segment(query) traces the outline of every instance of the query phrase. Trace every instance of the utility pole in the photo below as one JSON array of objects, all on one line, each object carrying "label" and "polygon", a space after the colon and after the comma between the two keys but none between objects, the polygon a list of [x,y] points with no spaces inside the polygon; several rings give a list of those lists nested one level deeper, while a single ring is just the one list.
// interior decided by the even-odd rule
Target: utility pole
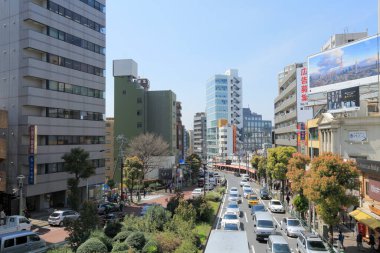
[{"label": "utility pole", "polygon": [[118,135],[116,138],[116,140],[119,144],[119,149],[118,158],[120,161],[120,198],[123,202],[124,199],[123,192],[123,176],[124,163],[125,147],[127,140],[125,136],[123,135]]},{"label": "utility pole", "polygon": [[23,181],[25,177],[25,176],[21,174],[22,175],[17,176],[18,183],[19,189],[19,215],[23,215]]}]

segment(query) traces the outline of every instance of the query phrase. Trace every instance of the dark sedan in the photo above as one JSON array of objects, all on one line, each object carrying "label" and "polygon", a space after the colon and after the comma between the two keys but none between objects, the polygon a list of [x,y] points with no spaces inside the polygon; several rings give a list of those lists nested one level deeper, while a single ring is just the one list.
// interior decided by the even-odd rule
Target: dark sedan
[{"label": "dark sedan", "polygon": [[267,189],[261,189],[260,192],[260,197],[261,199],[265,199],[267,200],[271,199],[269,192]]}]

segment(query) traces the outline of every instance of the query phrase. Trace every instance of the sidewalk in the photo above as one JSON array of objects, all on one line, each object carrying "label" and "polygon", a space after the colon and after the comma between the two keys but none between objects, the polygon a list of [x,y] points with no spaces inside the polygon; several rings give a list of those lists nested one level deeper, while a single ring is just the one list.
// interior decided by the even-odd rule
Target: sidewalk
[{"label": "sidewalk", "polygon": [[[356,238],[356,234],[345,226],[340,224],[339,229],[335,228],[334,229],[334,248],[337,253],[338,251],[338,245],[337,245],[339,230],[341,230],[343,235],[344,235],[344,251],[341,250],[340,252],[349,253],[354,253],[363,252],[367,253],[371,252],[370,246],[368,243],[363,240],[363,249],[361,252],[357,247]],[[377,250],[378,245],[375,245],[375,250],[376,248]],[[374,252],[379,252],[376,250],[375,251],[371,251]]]}]

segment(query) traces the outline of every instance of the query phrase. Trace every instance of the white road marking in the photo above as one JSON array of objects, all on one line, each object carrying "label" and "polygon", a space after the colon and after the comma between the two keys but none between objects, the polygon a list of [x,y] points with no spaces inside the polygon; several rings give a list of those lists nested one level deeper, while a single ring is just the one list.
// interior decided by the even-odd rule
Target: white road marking
[{"label": "white road marking", "polygon": [[252,253],[255,253],[254,246],[252,244],[251,247]]},{"label": "white road marking", "polygon": [[248,223],[248,220],[246,212],[243,212],[243,213],[245,217],[246,222]]},{"label": "white road marking", "polygon": [[280,227],[280,224],[277,220],[273,214],[272,215],[273,219],[275,220],[279,227]]}]

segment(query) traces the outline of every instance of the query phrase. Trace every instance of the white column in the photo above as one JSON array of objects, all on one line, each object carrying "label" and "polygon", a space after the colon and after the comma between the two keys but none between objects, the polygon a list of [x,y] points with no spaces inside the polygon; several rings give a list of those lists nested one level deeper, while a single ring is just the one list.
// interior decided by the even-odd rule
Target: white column
[{"label": "white column", "polygon": [[323,130],[320,130],[320,144],[319,142],[320,149],[320,153],[321,155],[324,151],[324,137]]},{"label": "white column", "polygon": [[335,135],[333,130],[331,128],[331,152],[335,153],[335,152],[334,149],[335,151],[334,144],[334,139]]}]

